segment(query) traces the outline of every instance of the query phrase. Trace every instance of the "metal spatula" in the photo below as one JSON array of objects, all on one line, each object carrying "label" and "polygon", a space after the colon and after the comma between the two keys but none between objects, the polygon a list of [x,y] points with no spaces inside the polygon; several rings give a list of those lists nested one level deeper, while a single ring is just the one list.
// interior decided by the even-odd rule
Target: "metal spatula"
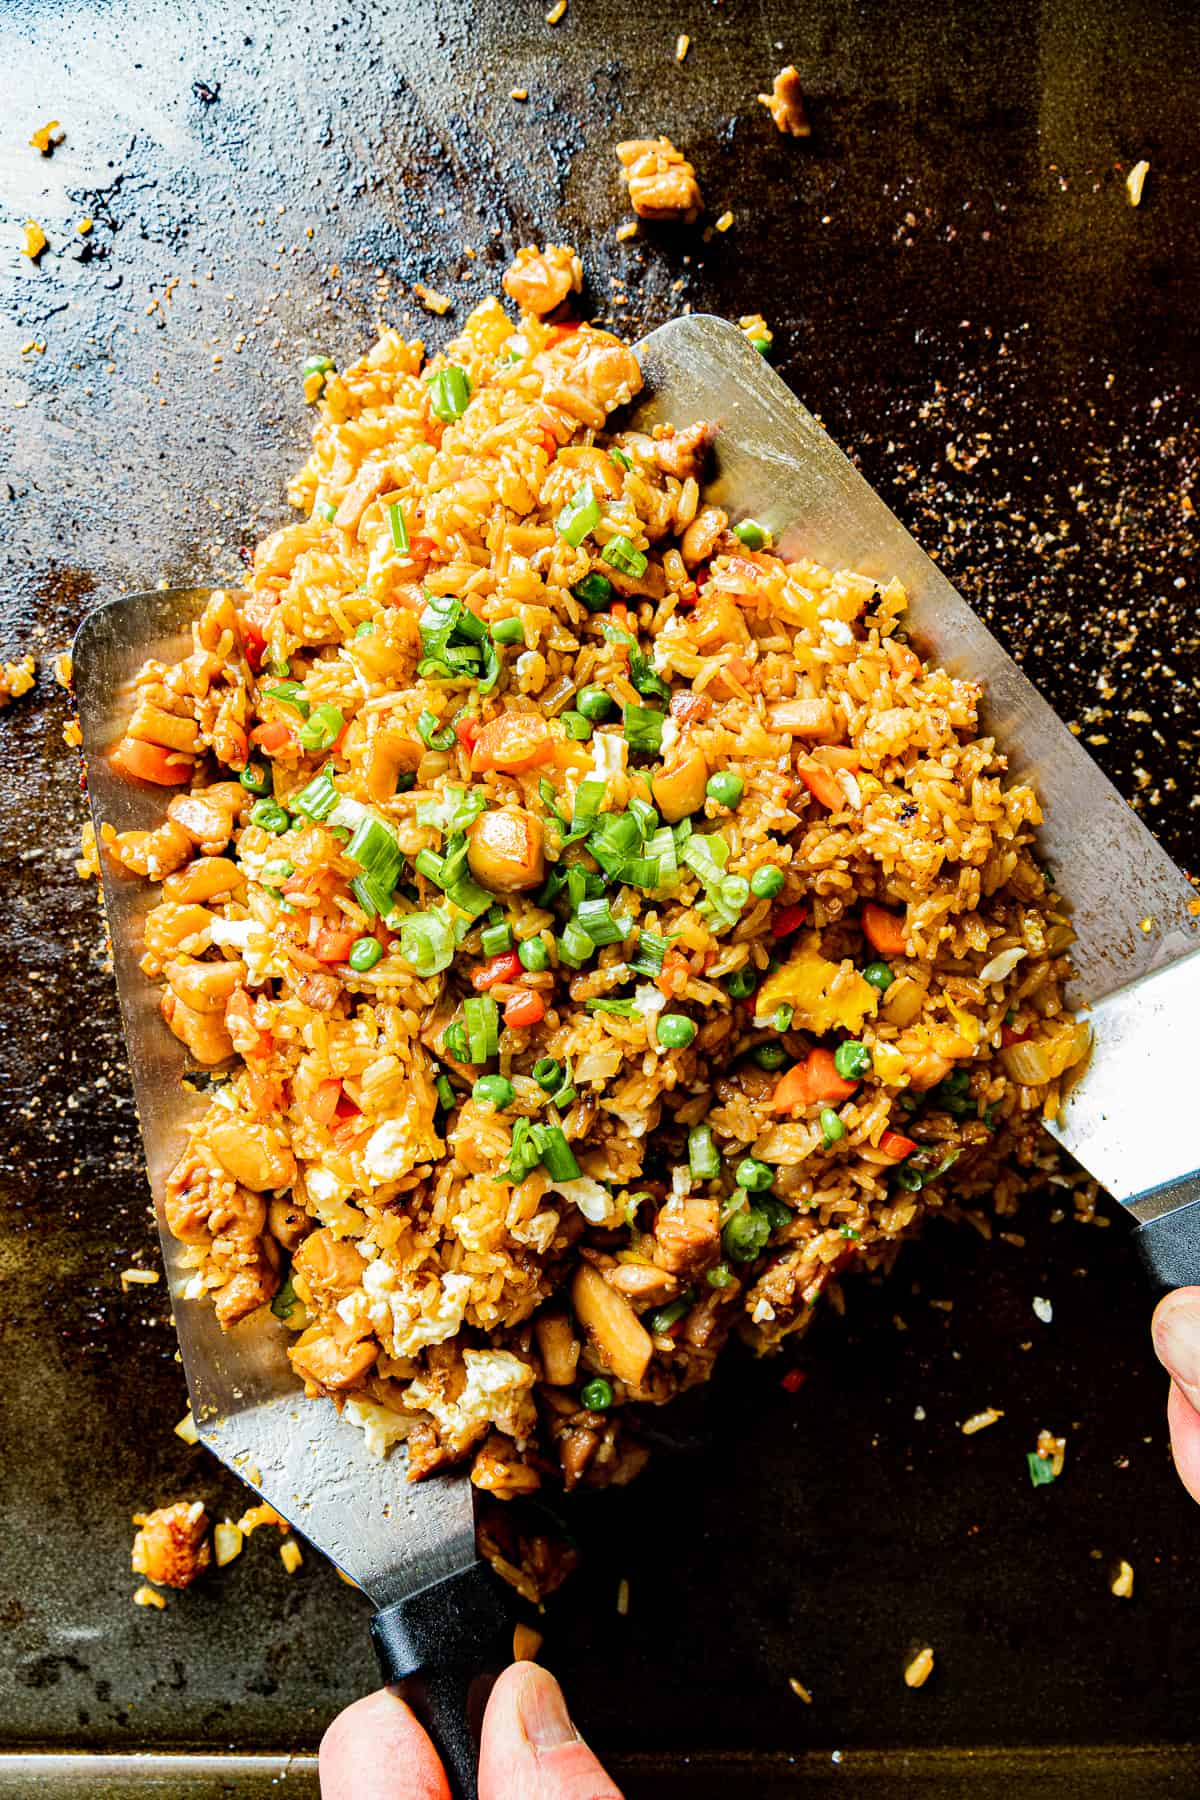
[{"label": "metal spatula", "polygon": [[[1186,1031],[1200,1010],[1200,973],[1192,888],[983,625],[824,432],[732,325],[697,315],[661,327],[639,346],[648,388],[630,423],[710,421],[717,429],[711,497],[737,517],[751,515],[772,527],[783,552],[903,582],[912,597],[911,624],[921,648],[951,670],[986,682],[987,720],[1015,771],[1034,780],[1045,803],[1044,853],[1076,910],[1076,1004],[1093,1009],[1097,1052],[1056,1130],[1073,1153],[1142,1220],[1139,1241],[1152,1270],[1170,1284],[1200,1276],[1200,1177],[1188,1128]],[[365,1590],[378,1607],[373,1630],[386,1680],[407,1680],[464,1797],[475,1795],[476,1713],[471,1677],[496,1659],[505,1616],[504,1604],[476,1558],[471,1487],[461,1475],[408,1484],[398,1455],[383,1464],[366,1452],[360,1432],[300,1395],[284,1354],[287,1331],[264,1312],[224,1335],[206,1304],[184,1299],[178,1245],[163,1226],[161,1234],[194,1412],[202,1440]],[[160,822],[163,790],[139,788],[113,772],[106,756],[127,721],[127,684],[148,656],[171,660],[189,648],[188,628],[208,597],[200,589],[119,598],[88,616],[75,641],[75,676],[94,817],[121,830]],[[183,1051],[158,1018],[156,992],[138,969],[142,920],[154,895],[102,858],[113,951],[151,1183],[161,1221],[165,1176],[179,1154],[183,1127],[204,1104],[181,1085]],[[1155,1133],[1136,1122],[1153,1079]]]}]

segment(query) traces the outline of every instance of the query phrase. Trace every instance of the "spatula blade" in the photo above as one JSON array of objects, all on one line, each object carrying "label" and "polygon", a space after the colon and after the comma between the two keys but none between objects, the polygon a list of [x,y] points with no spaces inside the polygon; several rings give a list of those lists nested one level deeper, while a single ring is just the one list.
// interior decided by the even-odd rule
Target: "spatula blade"
[{"label": "spatula blade", "polygon": [[[184,1128],[204,1111],[205,1100],[183,1084],[185,1054],[159,1017],[157,988],[139,970],[144,918],[157,893],[101,855],[102,878],[114,964],[146,1157],[194,1417],[202,1440],[382,1607],[475,1562],[473,1494],[466,1476],[433,1477],[409,1484],[402,1454],[382,1460],[367,1450],[363,1434],[328,1405],[306,1401],[284,1352],[291,1334],[265,1309],[223,1333],[208,1301],[183,1296],[191,1271],[181,1264],[183,1247],[164,1225],[163,1201],[166,1179],[182,1148]],[[165,791],[132,783],[114,771],[106,754],[120,737],[129,713],[130,683],[148,656],[171,663],[191,648],[190,628],[209,595],[195,588],[125,596],[93,611],[79,628],[74,647],[74,679],[88,769],[89,798],[97,831],[106,823],[118,830],[155,827],[163,817]]]},{"label": "spatula blade", "polygon": [[1008,758],[1011,771],[1033,781],[1047,817],[1040,837],[1046,859],[1072,906],[1076,931],[1074,1005],[1084,1006],[1183,955],[1197,943],[1197,922],[1189,909],[1197,897],[1187,880],[986,627],[818,423],[734,325],[714,317],[691,314],[655,330],[637,349],[647,380],[647,396],[632,415],[634,427],[705,420],[716,426],[715,470],[705,496],[737,517],[752,516],[771,527],[782,553],[903,583],[910,596],[909,619],[918,647],[956,675],[979,680],[985,687],[984,722]]}]

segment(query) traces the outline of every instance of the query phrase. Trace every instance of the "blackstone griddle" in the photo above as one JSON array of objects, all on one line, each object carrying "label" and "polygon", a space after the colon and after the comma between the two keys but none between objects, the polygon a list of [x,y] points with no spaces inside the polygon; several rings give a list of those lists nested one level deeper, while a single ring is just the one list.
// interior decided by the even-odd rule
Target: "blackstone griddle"
[{"label": "blackstone griddle", "polygon": [[[494,9],[276,9],[270,25],[215,10],[66,13],[51,4],[13,7],[4,78],[22,125],[0,144],[11,218],[40,216],[54,248],[4,291],[6,366],[39,339],[10,383],[9,529],[2,545],[8,652],[60,648],[87,607],[156,571],[213,585],[232,575],[231,550],[284,515],[253,516],[304,449],[293,368],[315,347],[351,356],[369,333],[376,269],[473,298],[533,232],[578,241],[592,277],[591,312],[633,335],[690,304],[733,315],[760,305],[778,329],[783,372],[862,463],[1182,860],[1190,848],[1196,638],[1190,594],[1193,340],[1198,215],[1186,160],[1196,96],[1194,20],[1183,8],[1017,7],[997,27],[986,10],[672,9],[653,22],[607,5],[575,6],[557,32]],[[932,1232],[889,1287],[851,1295],[851,1318],[812,1335],[799,1397],[736,1356],[718,1379],[695,1460],[662,1458],[632,1490],[568,1507],[585,1565],[549,1611],[546,1656],[565,1680],[577,1715],[634,1793],[1004,1794],[1049,1780],[1061,1794],[1193,1794],[1198,1625],[1190,1591],[1196,1521],[1167,1464],[1160,1389],[1124,1236],[1058,1222],[1052,1194],[1013,1223],[1024,1247]],[[4,1221],[4,1536],[0,1543],[0,1680],[6,1694],[0,1789],[22,1794],[261,1793],[290,1765],[289,1791],[314,1791],[310,1750],[329,1716],[373,1679],[355,1595],[312,1563],[292,1582],[260,1547],[160,1617],[129,1608],[128,1512],[190,1491],[237,1515],[239,1488],[168,1436],[185,1400],[162,1290],[120,1289],[119,1271],[148,1257],[135,1139],[91,901],[47,845],[71,803],[47,663],[38,692],[7,714],[5,1064],[12,1100]],[[726,238],[650,230],[620,248],[612,138],[662,127],[694,153],[713,216],[728,202],[736,225]],[[800,64],[817,133],[811,146],[778,139],[750,99],[786,56]],[[1041,1423],[1068,1433],[1068,1474],[1032,1493],[1022,1465]],[[66,117],[69,140],[48,164],[24,147],[24,114]],[[898,1676],[914,1642],[937,1646],[937,1674],[917,1696]],[[1107,1569],[1119,1553],[1138,1570],[1133,1604],[1110,1597]],[[956,1426],[989,1400],[1007,1410],[1001,1425],[965,1441]],[[1142,208],[1127,206],[1123,173],[1143,153],[1153,167]],[[71,245],[75,215],[87,209],[94,242]],[[786,1685],[792,1673],[814,1691],[807,1709]],[[1052,1328],[1029,1307],[1052,1294]]]}]

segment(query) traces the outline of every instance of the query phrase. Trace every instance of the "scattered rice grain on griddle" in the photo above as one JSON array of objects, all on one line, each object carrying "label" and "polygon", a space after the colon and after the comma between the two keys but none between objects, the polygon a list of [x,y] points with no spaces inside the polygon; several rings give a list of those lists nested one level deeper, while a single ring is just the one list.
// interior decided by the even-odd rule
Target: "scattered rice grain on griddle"
[{"label": "scattered rice grain on griddle", "polygon": [[[1088,1040],[1062,1007],[1071,928],[1034,852],[1039,803],[977,726],[978,685],[925,665],[905,639],[902,587],[775,556],[756,532],[702,501],[707,424],[645,436],[612,418],[642,385],[635,357],[609,333],[525,311],[516,323],[491,298],[436,357],[388,330],[359,362],[324,379],[310,457],[289,490],[301,516],[259,544],[246,590],[215,593],[180,664],[146,666],[119,758],[130,771],[179,786],[155,832],[104,833],[110,855],[163,887],[146,920],[144,970],[164,983],[163,1016],[215,1084],[168,1185],[167,1217],[191,1268],[188,1295],[210,1298],[226,1328],[269,1303],[296,1333],[289,1354],[310,1395],[330,1395],[382,1453],[406,1437],[413,1476],[470,1457],[475,1482],[501,1500],[558,1474],[570,1485],[629,1480],[645,1462],[636,1416],[706,1377],[731,1330],[764,1352],[804,1329],[846,1273],[884,1270],[927,1215],[1003,1216],[1051,1156],[1039,1127]],[[574,252],[558,247],[518,258],[527,292],[576,291]],[[257,799],[237,778],[249,762],[267,793]]]}]

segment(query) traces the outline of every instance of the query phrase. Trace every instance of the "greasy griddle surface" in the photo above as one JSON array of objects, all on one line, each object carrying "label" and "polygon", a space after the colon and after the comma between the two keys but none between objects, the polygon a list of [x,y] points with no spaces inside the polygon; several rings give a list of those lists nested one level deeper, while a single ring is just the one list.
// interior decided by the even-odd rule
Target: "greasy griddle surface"
[{"label": "greasy griddle surface", "polygon": [[[116,1013],[91,891],[75,882],[71,843],[83,813],[48,660],[93,601],[126,586],[228,580],[239,548],[285,516],[281,490],[308,433],[297,373],[305,353],[357,354],[377,309],[438,341],[447,327],[411,308],[414,279],[455,296],[457,322],[534,232],[579,244],[591,279],[590,310],[634,333],[689,305],[734,315],[761,307],[778,332],[778,365],[1051,697],[1178,858],[1191,857],[1196,657],[1192,528],[1182,500],[1194,471],[1197,45],[1189,7],[1044,4],[991,8],[675,3],[656,10],[581,0],[551,29],[540,5],[177,7],[122,0],[93,14],[54,3],[6,8],[0,161],[9,225],[36,216],[54,246],[36,272],[10,252],[0,273],[1,648],[40,652],[40,689],[4,714],[1,1076],[9,1105],[0,1187],[1,1690],[9,1745],[267,1747],[312,1745],[333,1710],[374,1681],[362,1602],[313,1559],[289,1579],[264,1533],[229,1570],[154,1614],[130,1606],[129,1512],[187,1492],[237,1514],[238,1485],[169,1433],[186,1402],[163,1287],[121,1289],[122,1268],[157,1265]],[[731,1356],[688,1452],[662,1458],[632,1490],[570,1506],[586,1565],[548,1613],[546,1651],[595,1741],[623,1752],[773,1752],[984,1743],[1172,1743],[1192,1734],[1200,1696],[1200,1625],[1192,1598],[1198,1519],[1171,1476],[1143,1292],[1118,1220],[1106,1231],[1046,1222],[1052,1201],[1021,1224],[1026,1250],[940,1231],[907,1257],[892,1287],[853,1293],[851,1320],[811,1335],[799,1394],[779,1389],[780,1370]],[[614,140],[663,129],[694,156],[712,218],[733,209],[728,235],[650,228],[621,246]],[[801,66],[815,130],[810,144],[780,139],[752,98],[787,58]],[[1023,1462],[1042,1425],[1068,1436],[1067,1476],[1035,1493]],[[911,1695],[899,1670],[917,1641],[936,1645],[937,1676]],[[69,138],[48,162],[23,145],[30,129],[57,115]],[[1153,164],[1141,210],[1128,207],[1122,175],[1141,154]],[[1108,1566],[1123,1555],[1138,1572],[1131,1605],[1108,1594]],[[990,1404],[1005,1420],[968,1440],[958,1423]],[[1033,1317],[1034,1295],[1053,1300],[1052,1326]]]}]

